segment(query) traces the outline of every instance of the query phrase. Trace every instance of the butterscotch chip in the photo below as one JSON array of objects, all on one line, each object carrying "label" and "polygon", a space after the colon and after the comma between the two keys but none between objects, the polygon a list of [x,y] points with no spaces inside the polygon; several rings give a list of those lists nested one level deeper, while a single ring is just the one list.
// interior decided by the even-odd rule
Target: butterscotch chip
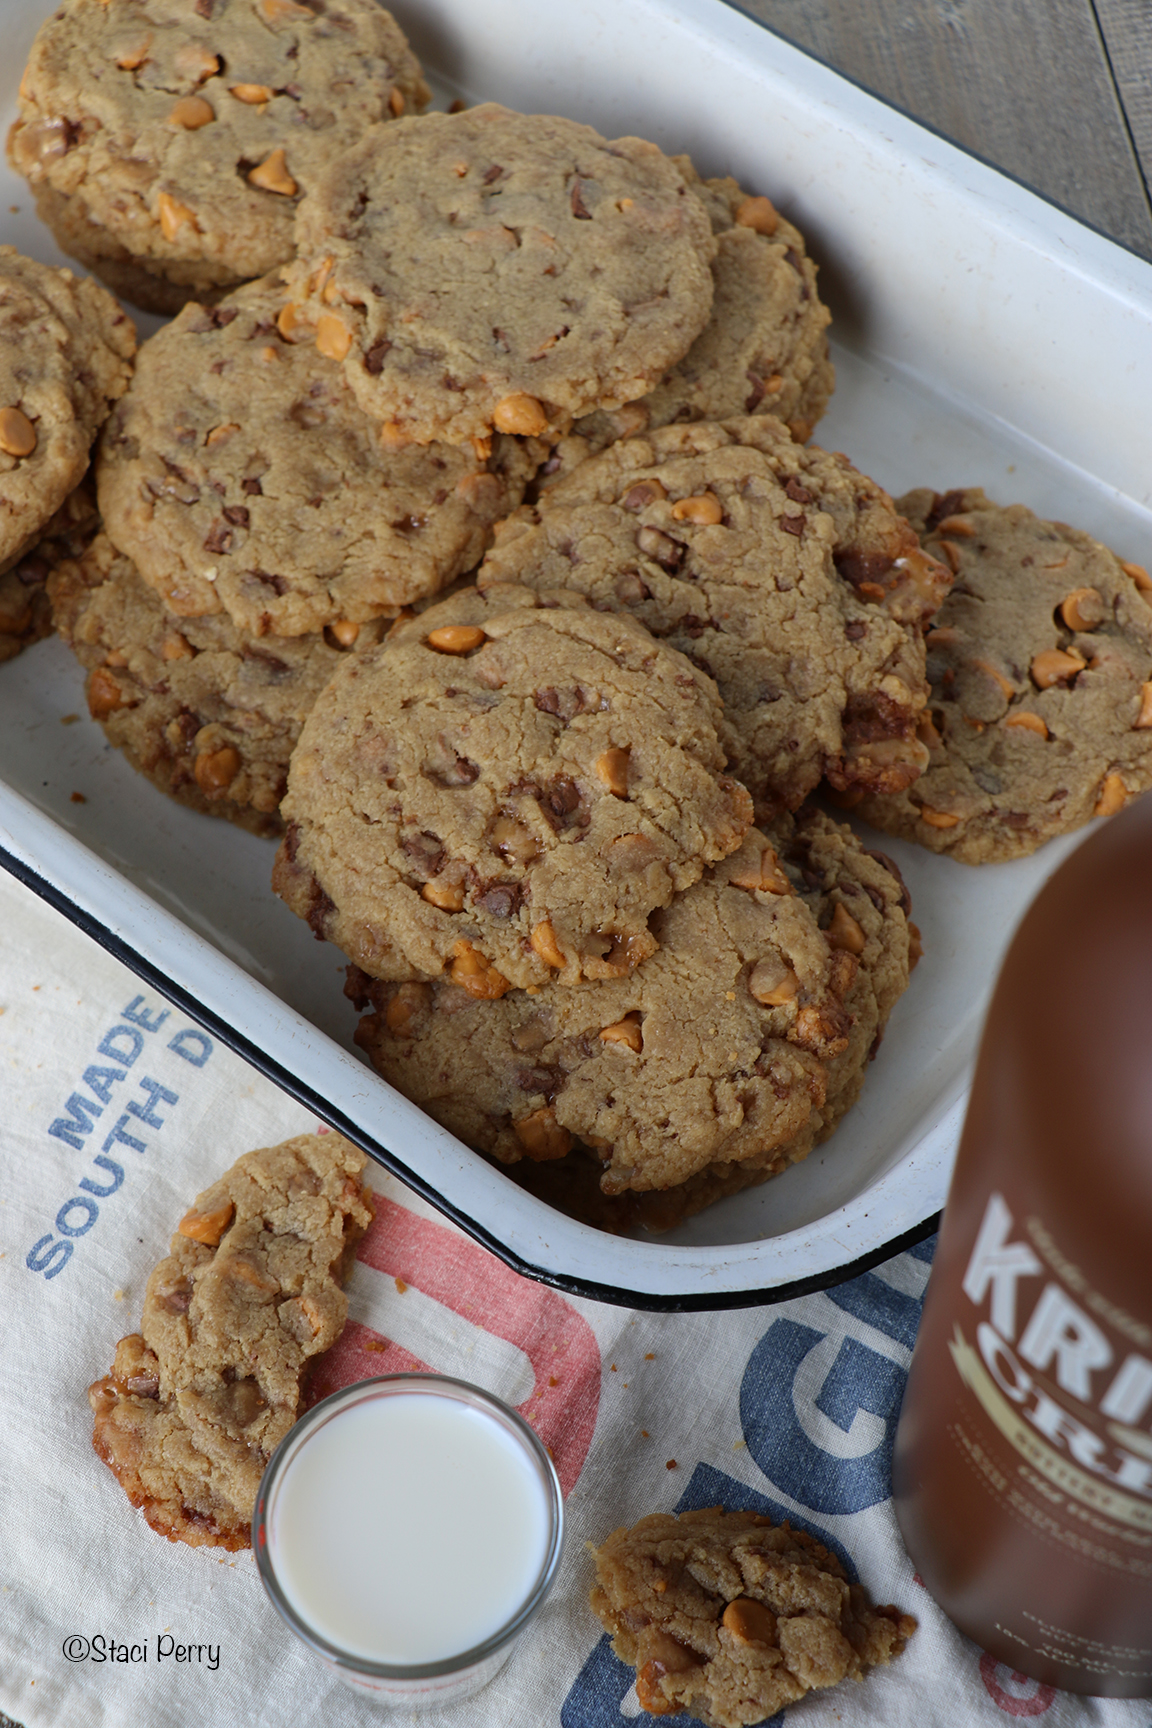
[{"label": "butterscotch chip", "polygon": [[271,1455],[298,1416],[303,1371],[309,1360],[332,1345],[343,1329],[348,1303],[340,1287],[350,1271],[355,1247],[372,1217],[371,1195],[361,1182],[365,1156],[337,1134],[299,1136],[274,1147],[246,1153],[214,1186],[198,1196],[148,1283],[140,1334],[121,1339],[111,1373],[91,1388],[95,1447],[154,1530],[170,1539],[235,1549],[246,1547],[259,1479]]},{"label": "butterscotch chip", "polygon": [[[29,555],[41,539],[58,539],[73,532],[77,512],[66,503],[86,474],[91,444],[114,402],[127,388],[135,345],[134,328],[106,291],[92,282],[21,256],[13,247],[0,247],[0,659],[10,657],[14,643],[35,639],[37,631],[26,617],[19,586],[3,581],[3,574]],[[36,617],[44,623],[44,607],[39,605]]]},{"label": "butterscotch chip", "polygon": [[898,797],[867,796],[854,808],[873,825],[970,864],[993,862],[1030,854],[1046,840],[1122,808],[1129,798],[1152,786],[1152,748],[1146,694],[1152,674],[1152,596],[1113,553],[1081,530],[1040,519],[1022,505],[996,506],[976,487],[938,495],[925,488],[908,494],[898,505],[925,536],[925,550],[937,552],[950,534],[956,583],[928,640],[930,763],[918,782]]},{"label": "butterscotch chip", "polygon": [[771,417],[750,417],[717,424],[672,425],[613,444],[519,510],[500,531],[477,576],[479,587],[510,580],[537,589],[576,587],[598,607],[630,612],[716,680],[725,705],[723,740],[732,771],[750,788],[760,820],[801,801],[824,775],[834,786],[900,790],[911,784],[929,757],[916,732],[927,694],[922,627],[951,585],[948,569],[927,556],[885,492],[842,457],[800,446]]},{"label": "butterscotch chip", "polygon": [[412,112],[430,99],[418,63],[391,15],[371,0],[341,0],[339,7],[291,5],[259,10],[245,0],[220,0],[196,8],[168,0],[67,0],[39,30],[21,83],[19,117],[9,137],[9,160],[31,185],[41,214],[64,249],[129,298],[152,311],[168,312],[262,274],[290,257],[298,195],[373,122],[392,122],[396,96]]},{"label": "butterscotch chip", "polygon": [[56,627],[88,671],[88,708],[136,769],[178,801],[266,835],[283,832],[277,809],[286,787],[288,763],[305,718],[330,676],[350,653],[360,654],[380,638],[386,624],[365,624],[348,649],[326,632],[283,638],[244,632],[222,612],[204,617],[176,617],[106,536],[100,533],[80,558],[60,563],[47,578]]},{"label": "butterscotch chip", "polygon": [[[339,671],[317,705],[295,751],[284,812],[291,824],[277,861],[274,885],[289,905],[372,975],[393,980],[438,977],[446,966],[481,987],[481,959],[498,975],[485,992],[547,983],[558,965],[564,981],[622,976],[656,949],[649,916],[740,843],[752,817],[748,793],[726,776],[717,734],[721,711],[713,682],[632,619],[596,613],[579,597],[508,588],[481,595],[471,588],[394,627],[384,645]],[[436,651],[435,637],[460,626],[479,626],[486,640],[468,655]],[[607,785],[597,765],[614,750],[627,751],[627,791]],[[448,910],[423,895],[426,884],[463,889],[461,910]]]},{"label": "butterscotch chip", "polygon": [[686,156],[674,160],[709,211],[718,249],[711,265],[715,292],[708,322],[689,350],[646,395],[615,412],[597,412],[579,419],[541,473],[540,484],[546,487],[587,457],[619,439],[678,422],[719,421],[746,414],[772,415],[783,421],[797,440],[805,443],[825,411],[835,382],[825,334],[831,315],[818,297],[816,271],[799,230],[773,212],[774,226],[766,214],[767,198],[746,199],[740,187],[730,178],[701,181]]},{"label": "butterscotch chip", "polygon": [[679,1514],[656,1513],[614,1533],[593,1553],[597,1571],[590,1604],[612,1639],[615,1654],[637,1670],[637,1690],[643,1709],[656,1715],[685,1712],[712,1728],[741,1728],[760,1723],[808,1693],[863,1674],[898,1655],[916,1628],[915,1620],[891,1607],[873,1608],[862,1585],[850,1584],[839,1560],[815,1538],[785,1523],[778,1527],[759,1514],[713,1508]]},{"label": "butterscotch chip", "polygon": [[[437,982],[403,1015],[391,1012],[401,990],[353,971],[347,993],[370,1008],[355,1036],[380,1074],[466,1143],[507,1165],[531,1191],[610,1229],[647,1221],[664,1228],[723,1192],[776,1174],[826,1136],[859,1091],[869,1055],[909,975],[903,886],[883,861],[867,855],[848,830],[815,813],[799,826],[781,817],[770,835],[792,893],[741,886],[763,854],[767,838],[753,830],[739,851],[715,866],[651,920],[660,948],[627,978],[509,993],[497,1002],[471,1004],[451,982]],[[791,992],[772,1003],[750,991],[749,981],[762,966],[793,979]],[[524,1130],[544,1114],[569,1136],[571,1154],[553,1138],[545,1155],[534,1149]],[[859,956],[838,951],[837,914],[850,918],[863,937]]]},{"label": "butterscotch chip", "polygon": [[[363,622],[435,593],[478,562],[499,519],[518,504],[544,448],[499,436],[483,461],[467,446],[383,447],[377,426],[360,408],[340,369],[318,349],[308,329],[283,320],[284,290],[275,277],[241,290],[213,309],[190,306],[142,347],[133,383],[106,430],[99,457],[99,493],[107,531],[174,612],[191,617],[223,611],[249,634],[301,635],[334,624]],[[275,362],[255,365],[256,354],[271,341]]]},{"label": "butterscotch chip", "polygon": [[[293,299],[314,322],[326,305],[340,311],[353,335],[344,368],[364,409],[418,443],[443,438],[456,444],[498,428],[518,435],[565,431],[573,416],[640,397],[687,350],[707,319],[713,291],[709,264],[716,247],[707,213],[674,164],[652,145],[629,137],[608,143],[589,127],[553,116],[526,116],[488,103],[457,114],[434,114],[367,131],[302,200],[297,230],[298,257],[287,273]],[[330,259],[322,285],[317,270]]]}]

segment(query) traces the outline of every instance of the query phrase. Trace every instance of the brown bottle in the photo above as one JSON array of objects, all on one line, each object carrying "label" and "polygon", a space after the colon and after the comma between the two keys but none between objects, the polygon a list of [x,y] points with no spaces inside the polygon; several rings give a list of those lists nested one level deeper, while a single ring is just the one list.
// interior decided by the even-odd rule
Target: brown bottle
[{"label": "brown bottle", "polygon": [[1083,1693],[1121,1697],[1152,1696],[1152,800],[1150,794],[1101,829],[1071,856],[1034,901],[1008,953],[990,1009],[895,1444],[894,1492],[899,1523],[924,1583],[956,1625],[1001,1661],[1045,1683]]}]

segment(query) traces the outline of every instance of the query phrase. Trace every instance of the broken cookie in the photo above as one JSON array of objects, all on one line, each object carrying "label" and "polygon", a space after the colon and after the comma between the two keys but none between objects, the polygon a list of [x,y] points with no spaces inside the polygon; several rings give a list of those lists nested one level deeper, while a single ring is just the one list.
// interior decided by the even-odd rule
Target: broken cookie
[{"label": "broken cookie", "polygon": [[917,1623],[893,1607],[872,1608],[861,1585],[850,1584],[839,1560],[812,1536],[754,1513],[712,1507],[679,1514],[654,1514],[615,1532],[594,1552],[598,1580],[591,1594],[592,1607],[612,1637],[614,1653],[637,1670],[636,1691],[642,1709],[657,1716],[689,1712],[710,1728],[750,1728],[812,1691],[855,1677],[899,1654]]},{"label": "broken cookie", "polygon": [[297,1419],[305,1365],[337,1340],[347,1316],[347,1301],[340,1286],[350,1270],[356,1245],[372,1218],[372,1199],[361,1178],[366,1158],[356,1147],[334,1134],[298,1136],[277,1146],[248,1152],[217,1183],[199,1195],[173,1236],[170,1255],[157,1266],[147,1284],[141,1333],[120,1340],[111,1372],[90,1388],[95,1449],[155,1531],[169,1539],[236,1550],[247,1545],[258,1483],[270,1456]]}]

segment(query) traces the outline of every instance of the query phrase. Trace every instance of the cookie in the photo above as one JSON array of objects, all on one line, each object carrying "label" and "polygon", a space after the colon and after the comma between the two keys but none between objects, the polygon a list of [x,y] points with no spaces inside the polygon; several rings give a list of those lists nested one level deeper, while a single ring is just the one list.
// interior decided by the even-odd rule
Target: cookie
[{"label": "cookie", "polygon": [[[651,920],[660,950],[624,979],[508,994],[499,1001],[474,1001],[453,981],[384,985],[353,973],[348,992],[372,1008],[355,1037],[381,1075],[466,1143],[506,1164],[536,1163],[544,1176],[524,1184],[545,1198],[590,1191],[592,1164],[603,1196],[638,1195],[640,1205],[619,1204],[617,1228],[648,1221],[664,1228],[717,1197],[724,1182],[747,1163],[760,1181],[806,1154],[853,1101],[886,1016],[909,978],[902,883],[839,825],[816,812],[798,827],[786,816],[767,835],[753,830],[738,852],[716,865]],[[614,1209],[593,1204],[593,1222],[609,1224]]]},{"label": "cookie", "polygon": [[261,835],[283,832],[277,809],[286,787],[289,760],[307,714],[338,665],[380,638],[382,625],[351,626],[344,645],[330,632],[295,638],[255,637],[238,630],[225,615],[186,619],[170,614],[127,559],[101,533],[81,559],[58,566],[48,582],[56,625],[88,672],[87,696],[90,712],[133,765],[164,792],[194,809],[225,817]]},{"label": "cookie", "polygon": [[127,389],[135,346],[134,327],[102,286],[76,277],[70,270],[41,265],[9,247],[0,247],[0,573],[17,564],[48,531],[48,524],[85,475],[92,441],[114,402]]},{"label": "cookie", "polygon": [[898,1655],[916,1628],[915,1620],[892,1607],[871,1607],[863,1586],[849,1583],[841,1562],[813,1536],[758,1514],[715,1507],[678,1514],[656,1513],[613,1533],[594,1553],[597,1581],[591,1593],[592,1608],[610,1635],[616,1656],[637,1670],[636,1690],[641,1709],[656,1715],[687,1713],[711,1728],[741,1728],[761,1722],[812,1691],[854,1678]]},{"label": "cookie", "polygon": [[261,1473],[298,1415],[302,1377],[309,1360],[335,1343],[347,1316],[347,1300],[340,1287],[351,1268],[355,1247],[372,1217],[371,1195],[362,1183],[365,1155],[337,1134],[305,1135],[242,1156],[228,1173],[197,1198],[148,1281],[141,1332],[120,1341],[111,1373],[90,1387],[95,1449],[155,1531],[173,1540],[237,1549],[249,1546],[249,1530]]},{"label": "cookie", "polygon": [[629,611],[716,680],[725,705],[724,743],[732,772],[752,790],[760,820],[799,804],[824,775],[832,784],[899,791],[911,783],[928,759],[916,729],[927,695],[922,627],[950,586],[949,571],[926,555],[887,495],[844,457],[797,445],[782,424],[767,416],[710,424],[671,426],[614,444],[509,519],[477,575],[478,585],[512,581],[534,588],[578,588],[598,607]]},{"label": "cookie", "polygon": [[716,247],[708,214],[673,163],[652,144],[629,137],[608,143],[589,127],[553,116],[524,116],[489,103],[454,115],[434,114],[367,133],[302,202],[297,229],[298,258],[288,269],[291,315],[311,325],[321,350],[343,364],[359,401],[398,438],[460,442],[497,431],[534,435],[564,430],[575,416],[640,397],[686,352],[707,321],[714,290],[709,266]]},{"label": "cookie", "polygon": [[928,767],[915,785],[899,797],[866,797],[855,807],[872,825],[972,865],[1028,855],[1048,839],[1118,810],[1134,795],[1152,786],[1152,580],[1140,566],[1124,563],[1089,535],[1066,524],[1041,520],[1021,504],[998,508],[977,488],[937,495],[926,489],[907,494],[900,505],[926,536],[926,549],[950,563],[956,582],[927,639],[931,696],[921,731],[930,752]]},{"label": "cookie", "polygon": [[48,578],[61,562],[79,557],[93,539],[100,526],[94,490],[86,477],[43,527],[34,547],[0,575],[0,664],[16,656],[22,649],[52,633],[52,607],[47,590]]},{"label": "cookie", "polygon": [[295,750],[284,813],[291,826],[278,856],[273,885],[291,907],[371,975],[400,981],[448,976],[477,999],[497,998],[510,987],[620,976],[656,949],[649,916],[740,843],[752,817],[748,793],[725,775],[717,734],[721,711],[713,683],[633,620],[594,612],[580,599],[505,588],[482,596],[470,588],[396,627],[382,647],[340,669],[318,702]]},{"label": "cookie", "polygon": [[496,436],[489,457],[441,443],[390,450],[354,398],[345,376],[311,344],[287,340],[275,323],[284,302],[280,285],[270,277],[209,310],[191,305],[141,348],[134,384],[116,410],[101,442],[98,469],[101,507],[108,533],[175,614],[194,617],[224,610],[245,632],[294,635],[379,617],[438,590],[479,562],[496,521],[515,507],[547,448],[535,441]]},{"label": "cookie", "polygon": [[[879,1047],[891,1010],[908,985],[910,969],[919,957],[919,934],[907,917],[911,905],[897,866],[882,853],[867,851],[848,828],[806,808],[794,828],[788,818],[780,819],[767,831],[787,874],[831,944],[848,939],[857,965],[841,1000],[849,1025],[845,1047],[825,1060],[825,1092],[795,1137],[739,1158],[728,1157],[729,1149],[687,1179],[668,1189],[605,1193],[600,1183],[604,1168],[602,1152],[579,1139],[565,1157],[540,1163],[527,1156],[507,1170],[515,1183],[561,1211],[595,1227],[619,1233],[641,1228],[656,1234],[674,1228],[717,1201],[764,1182],[807,1157],[814,1147],[828,1139],[860,1094],[869,1063]],[[837,909],[842,904],[864,936],[862,947]],[[403,1071],[396,1064],[393,1082],[403,1088]]]},{"label": "cookie", "polygon": [[700,180],[687,157],[676,157],[677,166],[709,210],[719,249],[712,263],[714,295],[710,320],[687,353],[648,394],[613,413],[599,411],[578,421],[552,454],[539,479],[543,487],[619,438],[675,423],[724,420],[747,414],[771,414],[786,423],[795,440],[806,443],[827,406],[835,381],[825,333],[831,316],[817,295],[815,266],[807,256],[803,236],[762,196],[749,196],[732,178]]},{"label": "cookie", "polygon": [[371,0],[336,0],[311,6],[291,0],[121,0],[66,0],[38,32],[21,84],[19,116],[9,136],[9,160],[30,183],[41,214],[64,249],[136,304],[161,314],[264,274],[293,255],[293,223],[300,196],[360,136],[365,126],[423,106],[430,97],[419,67],[392,15]]}]

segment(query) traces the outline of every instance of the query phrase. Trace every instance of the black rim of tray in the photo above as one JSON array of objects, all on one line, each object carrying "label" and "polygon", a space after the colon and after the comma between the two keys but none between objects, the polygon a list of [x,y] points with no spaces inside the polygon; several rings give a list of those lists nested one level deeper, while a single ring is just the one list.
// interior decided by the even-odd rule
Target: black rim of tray
[{"label": "black rim of tray", "polygon": [[1,846],[0,863],[8,872],[152,988],[192,1018],[276,1086],[337,1130],[515,1272],[562,1292],[596,1302],[654,1312],[703,1312],[772,1305],[829,1288],[860,1275],[931,1236],[939,1226],[939,1212],[853,1260],[813,1275],[755,1289],[695,1294],[652,1294],[561,1273],[536,1265],[514,1252],[313,1089],[205,1005],[64,892]]}]

